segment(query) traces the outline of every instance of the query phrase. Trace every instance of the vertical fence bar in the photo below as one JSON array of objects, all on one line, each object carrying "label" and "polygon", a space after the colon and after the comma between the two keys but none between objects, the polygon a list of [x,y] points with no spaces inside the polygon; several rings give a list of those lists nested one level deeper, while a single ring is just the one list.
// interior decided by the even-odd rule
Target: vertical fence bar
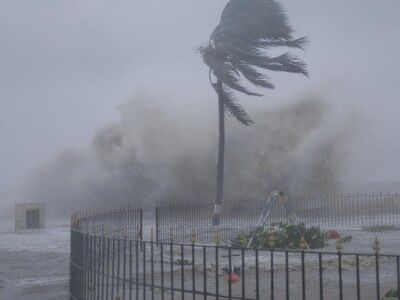
[{"label": "vertical fence bar", "polygon": [[232,258],[231,247],[229,247],[228,250],[228,291],[229,299],[233,298],[232,297],[232,263]]},{"label": "vertical fence bar", "polygon": [[245,279],[246,275],[245,268],[245,250],[242,246],[241,251],[241,265],[242,273],[241,271],[242,279],[242,298],[245,299],[246,297],[246,288]]},{"label": "vertical fence bar", "polygon": [[157,206],[155,210],[155,220],[156,224],[155,225],[155,239],[158,247],[159,238],[160,238],[159,234],[160,230],[160,206]]},{"label": "vertical fence bar", "polygon": [[143,258],[143,286],[142,284],[143,290],[143,300],[146,300],[146,243],[142,240],[140,241],[141,245]]},{"label": "vertical fence bar", "polygon": [[151,299],[154,300],[154,243],[153,238],[152,236],[150,246],[151,254],[150,252],[151,270]]},{"label": "vertical fence bar", "polygon": [[319,290],[320,300],[323,300],[324,296],[323,287],[323,270],[322,257],[322,253],[320,252],[318,253],[319,271]]},{"label": "vertical fence bar", "polygon": [[102,237],[100,236],[98,236],[98,256],[97,273],[97,290],[96,295],[97,293],[97,298],[100,299],[101,295],[101,255],[102,257],[101,249]]},{"label": "vertical fence bar", "polygon": [[400,257],[398,256],[397,255],[396,260],[397,277],[397,294],[398,300],[400,300]]},{"label": "vertical fence bar", "polygon": [[160,253],[161,271],[161,299],[164,300],[164,261],[163,248],[163,243],[161,243],[160,246]]},{"label": "vertical fence bar", "polygon": [[357,253],[356,258],[356,274],[357,296],[357,300],[361,300],[361,296],[360,279],[360,267],[359,260],[359,256]]},{"label": "vertical fence bar", "polygon": [[206,246],[203,246],[203,280],[204,298],[206,300],[207,298],[207,269],[206,250]]},{"label": "vertical fence bar", "polygon": [[215,248],[215,282],[215,286],[216,300],[219,300],[219,247],[218,242]]},{"label": "vertical fence bar", "polygon": [[305,300],[306,300],[306,289],[305,272],[305,254],[304,249],[301,253],[301,264],[302,282],[302,299]]},{"label": "vertical fence bar", "polygon": [[[79,297],[83,299],[85,299],[86,295],[86,266],[85,268],[86,260],[86,240],[85,235],[83,231],[80,231],[80,233],[82,241],[82,256],[80,261],[81,273],[81,288]],[[72,248],[71,246],[71,250],[72,252]]]},{"label": "vertical fence bar", "polygon": [[170,264],[171,280],[170,279],[171,285],[171,299],[173,300],[174,298],[174,289],[175,291],[174,284],[174,270],[173,265],[174,267],[173,258],[173,240],[171,235],[170,248]]},{"label": "vertical fence bar", "polygon": [[339,282],[339,296],[340,300],[343,300],[343,290],[342,273],[342,256],[340,250],[337,255],[338,255],[338,264]]},{"label": "vertical fence bar", "polygon": [[84,258],[85,258],[83,263],[84,269],[84,277],[85,283],[83,295],[83,299],[88,299],[88,292],[90,283],[89,280],[89,261],[90,257],[89,248],[89,239],[88,237],[89,235],[87,231],[82,231],[85,241],[85,248],[84,253],[85,251]]},{"label": "vertical fence bar", "polygon": [[271,276],[270,280],[271,296],[271,300],[274,300],[274,252],[272,248],[271,247],[270,254],[270,268],[271,268],[270,272]]},{"label": "vertical fence bar", "polygon": [[96,268],[97,264],[96,253],[97,243],[97,239],[96,235],[94,235],[93,244],[94,242],[93,249],[93,260],[94,258],[93,267],[94,267],[93,272],[93,298],[96,299],[97,293],[96,288],[97,290],[96,279]]},{"label": "vertical fence bar", "polygon": [[122,275],[123,280],[122,283],[122,299],[126,300],[125,299],[126,291],[125,292],[126,284],[126,241],[127,243],[126,237],[126,233],[125,231],[125,235],[123,243],[123,254],[122,258],[123,262],[122,271],[123,274]]},{"label": "vertical fence bar", "polygon": [[141,299],[139,297],[139,244],[138,237],[136,237],[135,240],[135,284],[136,300],[137,300]]},{"label": "vertical fence bar", "polygon": [[181,263],[181,299],[184,300],[185,296],[184,278],[184,245],[182,244],[180,245]]},{"label": "vertical fence bar", "polygon": [[133,259],[133,249],[132,240],[129,240],[129,300],[132,300],[132,296],[133,280],[132,263],[133,265],[132,257]]},{"label": "vertical fence bar", "polygon": [[195,275],[195,245],[193,240],[191,245],[192,255],[192,294],[193,300],[196,300],[196,292]]},{"label": "vertical fence bar", "polygon": [[106,243],[104,232],[104,227],[103,225],[103,230],[101,240],[102,241],[101,244],[102,249],[101,254],[101,258],[102,264],[101,262],[102,268],[101,285],[101,298],[102,300],[104,299],[105,283],[104,285],[105,275],[105,241]]},{"label": "vertical fence bar", "polygon": [[89,254],[89,265],[88,272],[89,272],[88,276],[88,280],[89,284],[88,285],[88,289],[87,293],[88,295],[88,299],[90,299],[92,295],[93,282],[92,277],[93,279],[93,271],[92,273],[93,263],[92,246],[93,244],[92,239],[92,235],[90,234],[88,234],[89,244],[89,250],[88,248]]},{"label": "vertical fence bar", "polygon": [[106,300],[110,299],[109,298],[109,282],[110,272],[109,274],[110,268],[110,239],[111,238],[107,237],[107,257],[106,274]]},{"label": "vertical fence bar", "polygon": [[376,288],[377,296],[377,300],[379,300],[381,299],[380,294],[380,278],[379,261],[379,255],[377,252],[375,255],[376,264],[375,262],[376,268]]},{"label": "vertical fence bar", "polygon": [[[142,208],[139,208],[139,237],[140,241],[143,241],[143,213]],[[140,243],[140,249],[142,252],[142,243]]]},{"label": "vertical fence bar", "polygon": [[112,239],[112,272],[111,283],[112,281],[111,288],[111,300],[113,300],[114,296],[114,291],[115,273],[115,243],[114,230],[113,228]]},{"label": "vertical fence bar", "polygon": [[255,249],[255,253],[256,275],[256,299],[259,300],[260,298],[259,280],[259,254],[258,249]]},{"label": "vertical fence bar", "polygon": [[118,236],[117,241],[117,295],[121,294],[120,293],[120,288],[119,290],[120,284],[120,251],[121,253],[120,244],[120,239]]},{"label": "vertical fence bar", "polygon": [[286,300],[289,300],[290,298],[290,291],[289,274],[289,252],[287,251],[285,251],[285,272],[286,286],[285,284],[286,290]]}]

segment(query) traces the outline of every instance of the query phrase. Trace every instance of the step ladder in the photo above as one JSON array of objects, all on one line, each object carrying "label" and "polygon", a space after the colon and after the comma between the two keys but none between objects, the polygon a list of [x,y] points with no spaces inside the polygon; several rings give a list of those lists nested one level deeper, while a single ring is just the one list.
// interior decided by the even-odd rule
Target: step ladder
[{"label": "step ladder", "polygon": [[284,205],[286,213],[286,218],[292,217],[296,219],[296,217],[289,203],[286,195],[281,191],[273,191],[269,196],[267,200],[261,215],[260,216],[258,220],[252,235],[247,245],[246,249],[248,249],[251,245],[259,230],[263,228],[266,224],[271,213],[276,204],[280,204]]}]

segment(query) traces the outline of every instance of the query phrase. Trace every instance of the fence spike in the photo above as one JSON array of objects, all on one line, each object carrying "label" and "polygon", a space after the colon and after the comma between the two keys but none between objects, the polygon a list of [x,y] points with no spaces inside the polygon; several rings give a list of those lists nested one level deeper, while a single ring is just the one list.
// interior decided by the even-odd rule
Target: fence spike
[{"label": "fence spike", "polygon": [[194,244],[195,244],[196,240],[196,234],[195,230],[193,230],[191,238],[191,243]]},{"label": "fence spike", "polygon": [[376,236],[373,243],[373,250],[376,255],[378,255],[380,251],[380,243],[377,236]]},{"label": "fence spike", "polygon": [[218,230],[217,230],[214,235],[214,242],[216,246],[219,246],[221,241],[220,238]]},{"label": "fence spike", "polygon": [[173,230],[171,227],[169,234],[169,241],[172,243],[174,239]]},{"label": "fence spike", "polygon": [[275,232],[271,232],[268,238],[268,244],[272,250],[275,247],[276,243],[276,237],[274,233]]},{"label": "fence spike", "polygon": [[306,249],[309,249],[309,247],[306,240],[304,236],[303,235],[300,239],[299,244],[300,249],[303,251]]},{"label": "fence spike", "polygon": [[336,240],[336,249],[338,252],[342,252],[341,251],[343,248],[343,241],[341,237],[338,237]]},{"label": "fence spike", "polygon": [[153,242],[154,238],[153,226],[152,228],[151,226],[150,237],[151,242]]},{"label": "fence spike", "polygon": [[243,247],[243,249],[247,247],[248,241],[248,239],[245,233],[243,232],[242,232],[239,237],[239,242],[242,249]]}]

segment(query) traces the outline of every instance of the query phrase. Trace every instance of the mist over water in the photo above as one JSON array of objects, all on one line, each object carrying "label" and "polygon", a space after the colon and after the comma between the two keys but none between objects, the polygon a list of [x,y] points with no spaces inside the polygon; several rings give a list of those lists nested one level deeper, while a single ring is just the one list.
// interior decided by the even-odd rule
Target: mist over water
[{"label": "mist over water", "polygon": [[[119,106],[120,120],[105,125],[97,131],[92,140],[90,148],[85,151],[65,150],[55,158],[43,163],[31,176],[25,191],[28,199],[47,203],[50,214],[65,215],[78,208],[93,207],[112,207],[129,204],[150,207],[161,201],[196,202],[213,202],[215,195],[216,160],[217,150],[217,123],[214,114],[208,114],[196,119],[187,114],[176,112],[166,105],[168,99],[139,95]],[[273,189],[304,191],[332,191],[336,189],[341,166],[344,162],[353,124],[346,121],[346,116],[339,117],[320,96],[304,96],[289,104],[274,108],[259,110],[252,113],[257,124],[250,127],[241,126],[233,118],[227,118],[226,162],[225,179],[225,201],[244,201],[252,197],[264,197]]]}]

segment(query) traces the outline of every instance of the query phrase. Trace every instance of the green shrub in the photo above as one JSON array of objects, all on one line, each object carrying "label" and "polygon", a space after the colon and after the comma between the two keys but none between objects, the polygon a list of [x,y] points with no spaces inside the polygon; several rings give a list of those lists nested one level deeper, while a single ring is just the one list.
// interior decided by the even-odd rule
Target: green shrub
[{"label": "green shrub", "polygon": [[383,299],[384,300],[397,300],[398,298],[398,291],[396,289],[392,289],[388,291],[385,295]]},{"label": "green shrub", "polygon": [[[285,223],[278,223],[266,228],[261,228],[255,229],[256,233],[251,246],[252,248],[269,249],[271,239],[275,240],[274,248],[289,249],[300,249],[300,238],[304,237],[310,249],[321,248],[325,246],[328,239],[327,232],[316,226],[310,227],[307,228],[304,223],[299,224]],[[249,240],[255,231],[252,231],[245,235],[245,239],[241,236],[234,239],[233,244],[243,246],[243,240]]]}]

